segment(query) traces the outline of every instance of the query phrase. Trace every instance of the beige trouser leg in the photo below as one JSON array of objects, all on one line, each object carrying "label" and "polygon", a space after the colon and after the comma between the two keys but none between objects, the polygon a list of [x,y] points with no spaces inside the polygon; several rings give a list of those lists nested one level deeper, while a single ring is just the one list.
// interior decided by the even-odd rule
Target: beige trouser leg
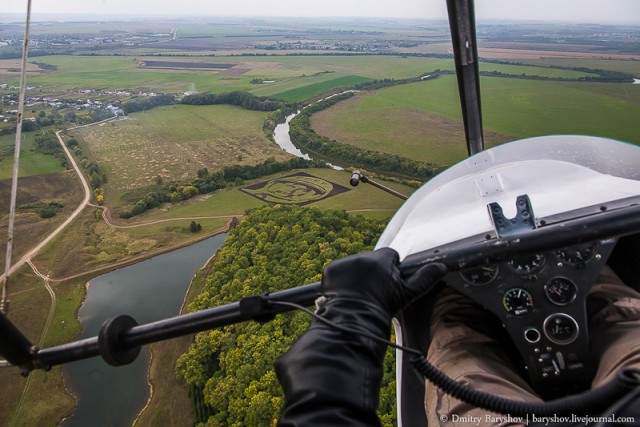
[{"label": "beige trouser leg", "polygon": [[[449,289],[442,292],[435,303],[431,327],[432,340],[428,353],[429,361],[451,378],[474,389],[514,400],[536,402],[541,400],[517,371],[487,326],[489,314],[475,305],[467,298]],[[589,296],[589,303],[591,344],[600,367],[593,381],[594,387],[611,378],[621,366],[640,366],[640,294],[623,284],[611,269],[606,266]],[[448,426],[473,424],[483,426],[516,426],[525,424],[496,422],[492,417],[497,415],[471,406],[447,395],[428,383],[426,397],[426,403],[429,426]]]},{"label": "beige trouser leg", "polygon": [[[521,378],[501,347],[489,332],[487,323],[489,314],[475,305],[466,297],[446,288],[438,297],[432,317],[431,333],[432,339],[428,353],[428,360],[449,377],[472,388],[495,395],[522,401],[540,401],[528,384]],[[469,425],[490,426],[497,424],[490,418],[498,414],[490,414],[487,410],[476,408],[443,393],[432,385],[427,384],[426,402],[429,426],[452,426]],[[502,426],[521,425],[517,423],[506,424]]]},{"label": "beige trouser leg", "polygon": [[589,309],[591,347],[598,365],[598,369],[592,383],[594,387],[602,384],[613,378],[622,367],[633,367],[640,368],[640,294],[624,284],[610,268],[606,267],[602,272],[597,284],[593,287],[589,295],[588,305]]}]

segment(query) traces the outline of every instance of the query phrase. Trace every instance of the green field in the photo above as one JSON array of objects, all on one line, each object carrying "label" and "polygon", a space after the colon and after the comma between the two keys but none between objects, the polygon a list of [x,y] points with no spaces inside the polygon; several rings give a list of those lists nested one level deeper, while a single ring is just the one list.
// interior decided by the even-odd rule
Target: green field
[{"label": "green field", "polygon": [[585,67],[593,69],[598,69],[622,72],[631,74],[640,79],[640,61],[634,60],[622,60],[587,58],[578,60],[569,58],[541,58],[536,60],[528,60],[524,59],[518,61],[527,64],[536,64],[552,66],[571,67]]},{"label": "green field", "polygon": [[[61,165],[60,161],[52,156],[36,152],[32,150],[33,142],[36,132],[21,132],[22,137],[19,167],[19,176],[23,177],[40,175],[61,172],[65,170]],[[12,153],[0,161],[0,180],[5,179],[11,179],[13,172],[13,165],[14,161]],[[0,146],[15,145],[15,134],[11,135],[4,135],[0,136]]]},{"label": "green field", "polygon": [[[327,209],[350,210],[354,209],[366,215],[372,212],[383,213],[382,217],[389,218],[401,204],[400,200],[372,186],[363,185],[353,188],[348,184],[352,173],[330,169],[310,169],[304,171],[310,174],[351,189],[352,190],[314,203],[310,206]],[[238,187],[218,191],[205,198],[182,203],[173,206],[168,210],[160,210],[150,211],[140,216],[140,221],[148,221],[176,217],[192,217],[237,214],[241,214],[247,209],[264,205],[261,201],[240,191]],[[392,183],[384,183],[403,194],[409,194],[416,189],[404,185]],[[264,177],[245,183],[245,185],[266,180],[273,177]],[[292,174],[292,171],[274,175],[274,177]]]},{"label": "green field", "polygon": [[[388,56],[312,56],[290,57],[286,56],[260,57],[217,56],[213,58],[189,58],[185,60],[196,62],[231,63],[247,71],[237,76],[220,75],[219,71],[183,69],[160,69],[146,68],[139,65],[143,57],[102,56],[59,56],[38,57],[38,60],[59,67],[56,71],[30,78],[30,83],[38,87],[38,93],[55,93],[68,95],[70,91],[77,89],[108,90],[126,89],[134,91],[154,91],[180,94],[187,91],[212,92],[218,93],[239,90],[249,91],[260,96],[273,96],[294,101],[303,101],[308,94],[317,95],[317,89],[328,90],[332,87],[355,83],[367,79],[393,78],[398,79],[415,77],[439,68],[453,69],[453,60]],[[254,79],[269,80],[275,83],[257,85],[249,83]],[[289,91],[301,89],[306,86],[312,87],[298,93]]]},{"label": "green field", "polygon": [[[454,76],[443,76],[435,80],[396,86],[359,95],[314,115],[312,125],[317,132],[332,139],[362,147],[446,165],[462,159],[467,155]],[[481,79],[482,89],[482,103],[486,145],[490,146],[510,140],[549,134],[582,134],[607,137],[640,144],[640,136],[634,123],[640,113],[640,86],[628,84],[565,82],[486,77]]]},{"label": "green field", "polygon": [[[537,66],[510,65],[506,64],[499,64],[484,62],[480,62],[479,67],[480,72],[489,72],[494,71],[517,76],[536,76],[550,78],[577,79],[583,77],[594,77],[596,74],[586,72],[571,70],[549,68]],[[538,65],[535,61],[532,65]]]},{"label": "green field", "polygon": [[327,74],[328,78],[322,76],[323,78],[314,77],[310,78],[298,79],[297,83],[301,86],[277,93],[271,95],[289,102],[296,102],[312,98],[333,89],[343,87],[349,87],[355,84],[370,80],[369,78],[352,75],[337,77]]}]

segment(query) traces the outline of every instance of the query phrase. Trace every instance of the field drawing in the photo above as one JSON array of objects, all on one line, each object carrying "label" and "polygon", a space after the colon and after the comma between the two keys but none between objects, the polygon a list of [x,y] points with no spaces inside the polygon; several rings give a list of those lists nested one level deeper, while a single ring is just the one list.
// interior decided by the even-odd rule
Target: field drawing
[{"label": "field drawing", "polygon": [[340,185],[304,172],[299,172],[293,174],[254,184],[240,189],[242,191],[265,202],[275,204],[294,204],[300,206],[306,205],[349,191],[349,189]]}]

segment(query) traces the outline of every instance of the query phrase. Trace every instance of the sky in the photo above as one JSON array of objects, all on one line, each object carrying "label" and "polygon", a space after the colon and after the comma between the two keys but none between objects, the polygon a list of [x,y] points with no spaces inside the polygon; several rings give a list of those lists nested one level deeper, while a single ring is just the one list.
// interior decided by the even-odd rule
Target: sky
[{"label": "sky", "polygon": [[[446,0],[237,0],[49,0],[32,0],[32,12],[35,19],[40,14],[50,13],[61,14],[158,15],[201,16],[205,15],[220,16],[293,16],[330,17],[341,16],[429,18],[434,19],[446,18]],[[476,0],[476,16],[479,20],[486,19],[515,19],[560,21],[640,23],[640,0]],[[0,14],[9,13],[25,13],[27,0],[2,0]]]}]

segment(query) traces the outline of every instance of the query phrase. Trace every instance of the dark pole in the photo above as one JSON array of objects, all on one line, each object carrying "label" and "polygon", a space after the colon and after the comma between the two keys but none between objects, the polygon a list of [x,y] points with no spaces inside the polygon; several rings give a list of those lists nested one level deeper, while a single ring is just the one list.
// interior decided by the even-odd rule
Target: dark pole
[{"label": "dark pole", "polygon": [[32,369],[32,361],[36,350],[33,345],[22,333],[4,314],[0,312],[0,355],[4,356],[11,365],[20,366],[27,372]]},{"label": "dark pole", "polygon": [[449,18],[457,77],[468,151],[469,156],[476,154],[484,149],[480,95],[478,60],[474,5],[473,0],[447,0]]}]

